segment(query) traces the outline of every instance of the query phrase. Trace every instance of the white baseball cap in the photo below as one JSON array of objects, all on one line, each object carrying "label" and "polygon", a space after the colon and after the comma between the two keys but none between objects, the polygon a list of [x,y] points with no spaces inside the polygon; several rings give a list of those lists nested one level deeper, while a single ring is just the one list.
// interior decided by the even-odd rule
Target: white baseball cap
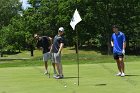
[{"label": "white baseball cap", "polygon": [[64,32],[64,28],[62,27],[60,27],[59,30],[60,31]]},{"label": "white baseball cap", "polygon": [[35,39],[37,36],[38,38],[38,34],[34,34]]}]

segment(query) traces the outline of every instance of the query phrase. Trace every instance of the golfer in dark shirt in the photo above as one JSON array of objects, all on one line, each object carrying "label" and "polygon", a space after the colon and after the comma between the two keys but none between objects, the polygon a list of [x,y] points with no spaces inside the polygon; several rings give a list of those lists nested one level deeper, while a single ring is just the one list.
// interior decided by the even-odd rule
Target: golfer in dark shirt
[{"label": "golfer in dark shirt", "polygon": [[[43,53],[43,60],[45,64],[45,73],[43,74],[48,74],[48,64],[47,63],[50,58],[50,51],[52,40],[52,38],[50,37],[44,36],[40,37],[39,35],[35,34],[35,38],[37,39],[37,48],[41,48]],[[56,73],[55,68],[55,66],[53,66],[54,68],[54,73]]]},{"label": "golfer in dark shirt", "polygon": [[64,37],[63,36],[64,32],[64,28],[62,27],[60,27],[58,31],[58,33],[54,38],[51,50],[52,54],[52,59],[54,63],[55,63],[57,68],[58,74],[55,78],[58,79],[62,79],[63,77],[63,70],[61,60],[61,52],[63,48],[64,44]]}]

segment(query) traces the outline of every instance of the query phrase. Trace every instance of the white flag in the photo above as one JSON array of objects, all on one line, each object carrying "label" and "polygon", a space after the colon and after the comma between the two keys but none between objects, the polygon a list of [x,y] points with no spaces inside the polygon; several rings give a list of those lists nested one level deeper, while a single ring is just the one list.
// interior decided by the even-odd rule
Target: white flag
[{"label": "white flag", "polygon": [[74,13],[73,18],[71,20],[70,24],[73,29],[74,31],[75,29],[76,24],[80,22],[82,20],[77,10],[77,8]]}]

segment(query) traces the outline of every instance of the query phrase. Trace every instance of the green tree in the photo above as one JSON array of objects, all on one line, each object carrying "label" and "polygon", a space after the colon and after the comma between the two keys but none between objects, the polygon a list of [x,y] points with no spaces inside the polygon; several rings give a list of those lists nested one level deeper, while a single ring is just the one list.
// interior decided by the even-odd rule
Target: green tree
[{"label": "green tree", "polygon": [[[0,42],[5,42],[4,46],[10,46],[6,48],[8,49],[13,48],[16,50],[24,49],[27,47],[24,45],[30,44],[34,45],[33,40],[33,35],[36,33],[43,35],[53,36],[56,35],[59,27],[62,26],[65,28],[65,35],[68,47],[69,46],[73,46],[75,45],[76,31],[73,31],[70,25],[69,25],[74,12],[76,8],[77,8],[81,16],[82,20],[76,27],[78,29],[79,37],[79,47],[87,46],[87,48],[91,48],[95,49],[96,48],[103,52],[101,53],[109,54],[111,53],[110,40],[112,33],[112,25],[115,24],[119,25],[121,31],[125,33],[127,38],[127,51],[132,52],[136,54],[140,48],[140,36],[139,38],[140,32],[140,1],[138,0],[84,0],[28,0],[28,1],[31,5],[31,7],[27,9],[22,11],[22,16],[18,15],[15,16],[10,18],[10,21],[5,21],[4,28],[0,31],[6,32],[5,34],[5,38],[0,37],[2,38]],[[1,25],[4,21],[0,21]],[[21,43],[19,39],[23,40],[22,41]],[[3,3],[6,0],[2,0]],[[5,13],[1,15],[5,15]],[[13,42],[15,43],[11,43],[11,41]],[[11,35],[12,32],[12,37]]]},{"label": "green tree", "polygon": [[[18,14],[21,9],[20,6],[21,8],[21,2],[20,4],[19,0],[1,0],[0,3],[0,44],[1,52],[1,56],[3,56],[3,49],[5,44],[3,43],[6,42],[4,38],[5,38],[4,31],[5,33],[5,27],[3,26],[8,26],[10,22],[10,21],[14,16]],[[4,30],[1,29],[4,28]]]}]

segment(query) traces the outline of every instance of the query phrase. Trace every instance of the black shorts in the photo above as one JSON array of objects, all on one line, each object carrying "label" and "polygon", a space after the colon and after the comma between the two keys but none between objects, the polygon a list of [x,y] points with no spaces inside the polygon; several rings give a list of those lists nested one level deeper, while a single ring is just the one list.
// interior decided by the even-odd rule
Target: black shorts
[{"label": "black shorts", "polygon": [[123,58],[125,56],[121,53],[122,54],[118,53],[114,53],[113,55],[115,60],[116,59]]}]

